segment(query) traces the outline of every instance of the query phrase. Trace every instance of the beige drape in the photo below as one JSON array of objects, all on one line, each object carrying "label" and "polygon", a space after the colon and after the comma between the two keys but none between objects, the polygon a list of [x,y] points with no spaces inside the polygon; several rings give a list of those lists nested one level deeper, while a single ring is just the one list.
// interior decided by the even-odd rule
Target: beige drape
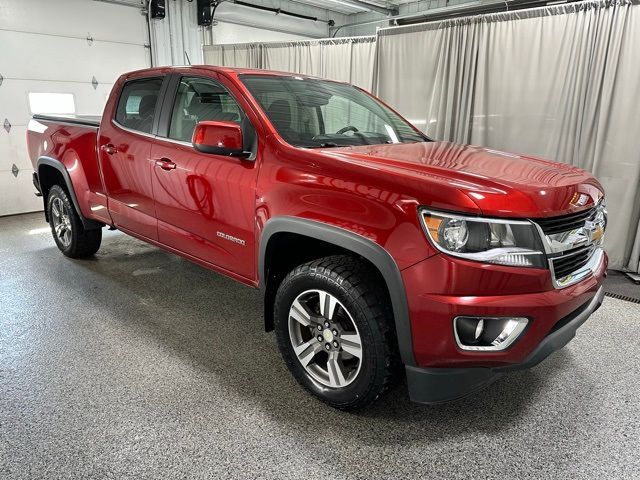
[{"label": "beige drape", "polygon": [[204,47],[204,57],[207,64],[248,68],[259,68],[300,73],[341,81],[350,82],[368,90],[372,89],[375,54],[375,36],[353,37],[333,39],[289,42],[241,44],[237,45],[213,45]]},{"label": "beige drape", "polygon": [[260,44],[240,44],[232,45],[212,45],[203,47],[203,56],[205,64],[223,66],[230,66],[242,68],[260,68],[261,59]]}]

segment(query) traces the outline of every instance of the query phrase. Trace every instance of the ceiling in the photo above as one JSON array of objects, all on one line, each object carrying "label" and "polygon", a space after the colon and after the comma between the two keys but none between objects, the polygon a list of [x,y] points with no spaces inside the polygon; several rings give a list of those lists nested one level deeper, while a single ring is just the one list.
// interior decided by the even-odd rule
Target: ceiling
[{"label": "ceiling", "polygon": [[[295,2],[325,9],[345,14],[351,14],[376,11],[380,9],[393,9],[397,10],[400,4],[409,3],[417,0],[294,0]],[[368,8],[366,4],[372,5]]]}]

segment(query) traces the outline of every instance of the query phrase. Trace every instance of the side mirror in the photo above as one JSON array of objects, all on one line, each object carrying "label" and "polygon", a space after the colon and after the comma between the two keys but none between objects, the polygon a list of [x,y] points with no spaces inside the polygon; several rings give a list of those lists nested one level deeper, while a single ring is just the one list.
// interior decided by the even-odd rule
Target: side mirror
[{"label": "side mirror", "polygon": [[240,125],[232,122],[218,121],[201,121],[196,126],[193,133],[192,142],[195,149],[200,152],[219,155],[246,158],[252,153],[243,150],[243,137]]}]

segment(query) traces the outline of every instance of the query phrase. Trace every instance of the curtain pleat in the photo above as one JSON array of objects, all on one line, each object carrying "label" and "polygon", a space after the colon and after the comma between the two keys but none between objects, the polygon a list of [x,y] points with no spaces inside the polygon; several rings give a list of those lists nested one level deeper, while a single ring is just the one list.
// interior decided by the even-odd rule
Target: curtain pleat
[{"label": "curtain pleat", "polygon": [[205,64],[246,68],[256,68],[292,72],[349,82],[368,90],[372,90],[372,75],[375,58],[375,37],[352,37],[333,39],[291,42],[278,42],[203,46]]},{"label": "curtain pleat", "polygon": [[260,68],[261,63],[261,52],[258,44],[241,44],[237,45],[212,45],[203,47],[203,56],[205,64],[224,66],[232,66],[242,68]]}]

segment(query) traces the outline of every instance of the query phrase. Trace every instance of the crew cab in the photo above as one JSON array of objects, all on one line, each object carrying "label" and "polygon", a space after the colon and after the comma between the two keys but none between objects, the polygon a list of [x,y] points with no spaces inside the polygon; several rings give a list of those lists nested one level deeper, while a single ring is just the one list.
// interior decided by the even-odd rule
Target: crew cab
[{"label": "crew cab", "polygon": [[34,183],[58,248],[69,258],[87,257],[99,251],[102,227],[115,228],[264,292],[264,327],[275,332],[284,361],[301,386],[335,408],[358,409],[377,399],[393,383],[406,377],[410,398],[423,404],[453,400],[482,388],[505,373],[534,366],[573,338],[579,326],[601,305],[608,258],[602,246],[607,220],[603,188],[591,174],[575,167],[483,147],[433,141],[382,102],[356,86],[296,74],[205,66],[151,68],[124,74],[117,80],[101,117],[35,115],[28,126],[27,141],[35,172]]}]

